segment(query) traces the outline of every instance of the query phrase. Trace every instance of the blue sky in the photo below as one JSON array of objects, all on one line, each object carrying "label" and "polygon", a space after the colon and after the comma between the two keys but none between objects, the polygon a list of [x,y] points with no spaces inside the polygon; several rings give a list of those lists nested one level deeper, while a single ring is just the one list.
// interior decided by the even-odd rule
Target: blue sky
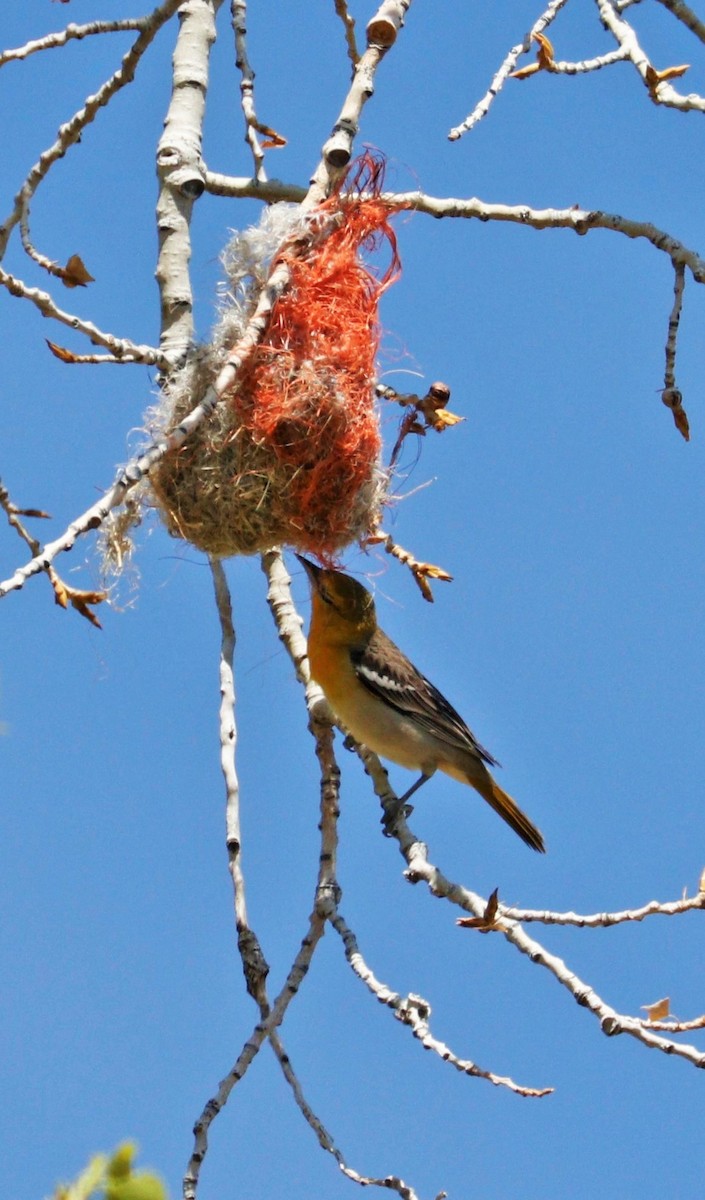
[{"label": "blue sky", "polygon": [[[499,778],[546,834],[548,855],[533,855],[476,797],[443,777],[420,793],[411,825],[447,876],[521,906],[585,912],[620,909],[694,892],[705,861],[703,596],[705,296],[688,279],[677,374],[693,435],[683,442],[659,398],[672,283],[670,262],[648,245],[599,231],[587,236],[416,216],[396,219],[404,275],[383,301],[384,380],[403,389],[446,380],[465,424],[406,451],[391,528],[403,544],[455,574],[426,606],[402,568],[351,549],[345,564],[373,580],[382,624],[442,689],[504,766]],[[6,1195],[35,1200],[78,1171],[90,1155],[132,1136],[178,1196],[194,1120],[237,1055],[256,1018],[240,976],[226,858],[217,724],[219,631],[204,557],[149,522],[139,538],[139,589],[124,580],[99,632],[54,606],[48,582],[39,577],[2,603],[0,873],[0,1074]],[[423,1196],[503,1198],[686,1197],[701,1181],[702,1074],[624,1037],[609,1040],[548,973],[526,962],[502,939],[457,930],[454,909],[405,882],[396,845],[380,836],[377,805],[356,760],[342,751],[341,906],[378,978],[430,1000],[434,1034],[484,1067],[556,1093],[532,1102],[457,1074],[422,1049],[355,981],[330,930],[283,1028],[283,1038],[312,1105],[358,1171],[401,1174]],[[460,143],[445,138],[484,92],[501,59],[538,14],[526,4],[415,4],[364,113],[361,137],[387,154],[389,186],[540,207],[581,204],[651,221],[695,248],[702,244],[701,117],[655,108],[630,66],[572,79],[542,77],[507,85],[487,119]],[[318,782],[303,702],[265,604],[266,582],[255,558],[228,563],[237,628],[238,759],[249,911],[279,988],[306,927],[317,867]],[[174,25],[165,28],[136,78],[53,171],[31,208],[37,245],[59,262],[78,251],[96,280],[89,291],[58,296],[101,326],[144,342],[158,339],[153,154],[167,104]],[[51,511],[50,538],[93,501],[129,454],[156,383],[146,368],[66,368],[45,351],[45,336],[85,351],[85,344],[0,293],[0,471],[16,502]],[[251,3],[248,22],[260,117],[288,136],[288,147],[267,159],[270,175],[305,185],[347,89],[348,65],[332,4]],[[355,1191],[317,1146],[266,1049],[213,1127],[200,1197],[346,1197]],[[667,995],[683,1020],[705,1010],[703,942],[698,913],[606,931],[531,930],[622,1013]],[[2,212],[55,130],[115,67],[132,34],[87,40],[0,70],[3,113]],[[257,205],[203,197],[194,210],[192,261],[198,335],[207,336],[227,232],[258,219]],[[211,169],[248,174],[226,19],[215,48],[204,154]],[[705,92],[702,52],[659,4],[646,0],[633,13],[643,44],[658,66],[692,62],[681,91]],[[2,14],[5,46],[96,15],[93,4],[32,1]],[[591,57],[612,47],[591,6],[572,3],[552,28],[557,58]],[[98,584],[95,548],[86,540],[57,566],[78,587]],[[26,557],[9,529],[0,534],[2,577]],[[14,242],[5,264],[42,286]],[[290,555],[295,597],[307,613],[307,583]],[[115,0],[100,15],[134,16],[134,6]],[[397,436],[395,412],[383,414],[388,448]],[[373,6],[351,4],[361,29]]]}]

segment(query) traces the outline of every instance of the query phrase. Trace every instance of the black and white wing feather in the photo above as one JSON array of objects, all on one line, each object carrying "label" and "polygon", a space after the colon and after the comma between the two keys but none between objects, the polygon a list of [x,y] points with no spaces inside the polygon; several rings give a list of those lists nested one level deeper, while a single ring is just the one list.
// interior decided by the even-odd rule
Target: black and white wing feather
[{"label": "black and white wing feather", "polygon": [[477,740],[458,713],[428,679],[419,672],[405,654],[378,628],[365,646],[351,650],[351,660],[360,683],[370,692],[403,715],[411,718],[440,740],[476,754],[486,763],[496,766],[501,765]]}]

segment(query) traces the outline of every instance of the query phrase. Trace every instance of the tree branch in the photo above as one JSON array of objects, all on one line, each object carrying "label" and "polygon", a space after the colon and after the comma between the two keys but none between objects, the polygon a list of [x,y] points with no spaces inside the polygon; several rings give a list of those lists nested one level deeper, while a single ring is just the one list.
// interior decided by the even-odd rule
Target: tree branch
[{"label": "tree branch", "polygon": [[552,0],[525,36],[522,41],[511,48],[494,77],[486,93],[462,123],[452,128],[448,134],[448,140],[455,141],[468,132],[486,116],[492,104],[515,68],[518,60],[522,54],[528,52],[535,35],[543,32],[550,25],[568,0]]}]

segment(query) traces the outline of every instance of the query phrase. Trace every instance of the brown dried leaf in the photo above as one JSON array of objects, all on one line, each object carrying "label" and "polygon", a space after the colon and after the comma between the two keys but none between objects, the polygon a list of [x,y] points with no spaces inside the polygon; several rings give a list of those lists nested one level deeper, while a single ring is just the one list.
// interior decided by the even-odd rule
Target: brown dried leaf
[{"label": "brown dried leaf", "polygon": [[688,64],[666,68],[660,71],[655,69],[651,64],[647,64],[645,71],[645,81],[653,99],[657,100],[658,96],[657,91],[659,84],[673,78],[676,78],[683,75],[689,68]]},{"label": "brown dried leaf", "polygon": [[55,572],[50,571],[49,575],[55,595],[55,603],[66,610],[68,603],[68,590],[66,586],[60,578]]},{"label": "brown dried leaf", "polygon": [[442,581],[451,582],[453,577],[443,569],[433,564],[428,563],[411,561],[409,565],[416,583],[421,591],[423,598],[431,604],[435,601],[428,580],[435,579]]},{"label": "brown dried leaf", "polygon": [[427,578],[450,582],[453,580],[453,576],[439,566],[429,563],[417,563],[414,569],[417,572]]},{"label": "brown dried leaf", "polygon": [[72,591],[69,598],[72,605],[79,613],[97,628],[102,628],[101,623],[89,606],[98,604],[107,598],[107,593],[103,592],[86,592]]},{"label": "brown dried leaf", "polygon": [[464,918],[459,918],[455,923],[460,927],[477,929],[482,932],[486,932],[502,929],[501,921],[497,921],[498,903],[498,888],[493,891],[488,900],[484,914],[480,917]]},{"label": "brown dried leaf", "polygon": [[465,418],[452,413],[444,409],[437,409],[429,420],[429,423],[436,432],[442,432],[445,428],[453,426],[464,421]]},{"label": "brown dried leaf", "polygon": [[79,255],[75,254],[68,259],[65,267],[59,270],[59,276],[64,284],[68,288],[74,288],[80,286],[85,287],[89,283],[94,281],[94,278],[88,271]]},{"label": "brown dried leaf", "polygon": [[434,601],[432,590],[426,578],[420,573],[412,567],[412,572],[414,579],[418,586],[424,599],[429,603],[433,603]]},{"label": "brown dried leaf", "polygon": [[553,46],[549,39],[542,33],[533,34],[533,40],[538,44],[537,61],[510,73],[509,78],[524,79],[542,70],[549,70],[553,67],[555,59]]},{"label": "brown dried leaf", "polygon": [[69,364],[79,362],[79,358],[66,348],[54,343],[48,339],[45,339],[50,351],[61,361]]},{"label": "brown dried leaf", "polygon": [[266,140],[262,142],[262,149],[276,148],[280,148],[287,145],[287,139],[270,127],[257,121],[253,123],[257,131],[264,136]]},{"label": "brown dried leaf", "polygon": [[663,69],[663,70],[654,72],[659,83],[674,78],[682,77],[690,67],[690,64],[684,64]]},{"label": "brown dried leaf", "polygon": [[65,583],[51,567],[48,572],[54,593],[56,603],[64,609],[70,604],[82,616],[98,628],[102,628],[100,621],[90,607],[102,603],[107,597],[107,592],[76,589]]},{"label": "brown dried leaf", "polygon": [[535,33],[534,38],[539,47],[538,54],[538,62],[541,68],[549,68],[553,65],[555,58],[553,45],[549,39],[542,33]]},{"label": "brown dried leaf", "polygon": [[16,515],[33,518],[51,519],[51,515],[43,510],[31,508],[16,508],[12,507]]},{"label": "brown dried leaf", "polygon": [[648,1021],[662,1021],[670,1015],[670,998],[666,997],[650,1005],[640,1006],[647,1014]]},{"label": "brown dried leaf", "polygon": [[541,68],[540,64],[537,61],[524,67],[520,68],[515,71],[510,73],[509,78],[522,79],[526,78],[538,72]]},{"label": "brown dried leaf", "polygon": [[676,427],[686,441],[690,441],[690,431],[688,417],[683,407],[680,406],[673,409],[673,418]]}]

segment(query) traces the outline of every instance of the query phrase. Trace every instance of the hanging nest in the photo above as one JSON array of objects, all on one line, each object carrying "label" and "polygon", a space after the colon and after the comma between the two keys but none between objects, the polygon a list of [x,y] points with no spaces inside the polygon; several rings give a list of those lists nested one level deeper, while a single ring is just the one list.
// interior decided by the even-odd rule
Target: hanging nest
[{"label": "hanging nest", "polygon": [[[307,217],[296,207],[280,204],[268,209],[258,227],[234,238],[223,255],[229,288],[211,344],[200,348],[168,384],[161,407],[152,414],[155,434],[175,425],[204,397],[244,330],[272,266],[285,260],[290,274],[290,285],[274,305],[266,333],[231,391],[179,449],[168,454],[150,473],[150,484],[168,530],[216,557],[249,554],[283,543],[331,563],[341,548],[374,530],[385,495],[385,476],[380,465],[381,438],[374,397],[375,361],[379,342],[378,301],[399,271],[395,238],[388,222],[389,206],[380,199],[382,164],[367,154],[358,165],[351,188],[332,197]],[[375,251],[384,241],[392,258],[381,276],[360,259],[360,250]],[[321,227],[331,230],[321,239]]]}]

